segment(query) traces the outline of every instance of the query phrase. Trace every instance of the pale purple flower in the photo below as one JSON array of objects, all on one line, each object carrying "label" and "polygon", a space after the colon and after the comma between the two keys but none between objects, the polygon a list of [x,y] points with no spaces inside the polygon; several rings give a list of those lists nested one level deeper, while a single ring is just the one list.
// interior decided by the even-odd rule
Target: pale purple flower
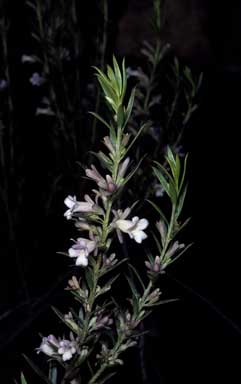
[{"label": "pale purple flower", "polygon": [[123,232],[128,233],[128,235],[138,243],[141,243],[143,240],[147,238],[147,236],[145,232],[144,233],[144,229],[146,229],[148,225],[149,224],[147,219],[143,218],[144,219],[140,219],[138,218],[140,217],[136,216],[131,219],[133,220],[124,220],[120,219],[115,222],[116,227]]},{"label": "pale purple flower", "polygon": [[161,263],[160,256],[156,256],[153,262],[153,263],[148,262],[150,261],[145,261],[145,264],[148,269],[152,272],[157,273],[159,273],[161,268]]},{"label": "pale purple flower", "polygon": [[41,76],[38,72],[34,72],[29,80],[30,82],[33,86],[37,86],[38,87],[42,85],[45,81],[44,77]]},{"label": "pale purple flower", "polygon": [[96,182],[100,189],[106,192],[109,194],[113,193],[116,189],[117,187],[114,182],[111,176],[110,175],[106,175],[106,178],[102,177],[94,165],[91,165],[91,169],[86,169],[86,176],[88,176],[88,177]]},{"label": "pale purple flower", "polygon": [[0,91],[2,91],[6,89],[8,85],[8,83],[6,79],[0,79]]},{"label": "pale purple flower", "polygon": [[93,252],[96,248],[96,242],[93,240],[82,238],[78,238],[75,242],[75,243],[68,251],[69,257],[77,258],[76,259],[76,266],[84,266],[84,267],[88,265],[88,257],[91,252]]},{"label": "pale purple flower", "polygon": [[59,342],[58,354],[62,356],[62,360],[65,361],[67,361],[71,359],[72,357],[76,352],[77,351],[76,348],[75,342],[73,341],[66,340],[64,339]]},{"label": "pale purple flower", "polygon": [[115,153],[115,150],[109,136],[105,136],[103,140],[103,141],[105,145],[110,151],[111,153]]},{"label": "pale purple flower", "polygon": [[42,340],[40,347],[36,350],[38,351],[37,353],[41,352],[50,357],[56,354],[57,354],[59,346],[59,341],[52,335],[47,336],[49,337],[44,337]]},{"label": "pale purple flower", "polygon": [[130,160],[130,159],[128,156],[119,166],[117,178],[118,178],[118,182],[121,182],[124,176],[129,164]]},{"label": "pale purple flower", "polygon": [[72,216],[76,213],[94,213],[98,214],[102,213],[102,209],[96,205],[94,201],[90,198],[90,196],[86,194],[84,197],[86,201],[80,202],[76,200],[76,196],[72,196],[70,195],[64,200],[64,204],[69,208],[64,214],[64,215],[68,220],[72,218]]}]

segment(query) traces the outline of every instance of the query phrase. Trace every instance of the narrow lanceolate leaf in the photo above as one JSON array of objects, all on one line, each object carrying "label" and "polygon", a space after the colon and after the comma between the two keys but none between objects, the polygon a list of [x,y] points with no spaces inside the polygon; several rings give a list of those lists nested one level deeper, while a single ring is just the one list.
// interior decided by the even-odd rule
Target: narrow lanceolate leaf
[{"label": "narrow lanceolate leaf", "polygon": [[65,325],[73,331],[71,332],[73,332],[77,335],[79,335],[79,328],[77,324],[75,324],[74,320],[72,324],[67,320],[65,319],[63,314],[56,308],[52,306],[52,309],[55,313]]},{"label": "narrow lanceolate leaf", "polygon": [[169,184],[169,189],[168,194],[171,199],[172,203],[175,204],[177,203],[177,194],[175,185],[173,181],[171,180]]},{"label": "narrow lanceolate leaf", "polygon": [[[167,154],[166,158],[173,172],[174,169],[175,170],[176,165],[173,153],[170,147],[168,145]],[[174,174],[175,176],[175,171]]]},{"label": "narrow lanceolate leaf", "polygon": [[128,265],[137,278],[139,282],[143,289],[144,290],[145,290],[145,286],[139,274],[136,269],[132,264],[128,264]]},{"label": "narrow lanceolate leaf", "polygon": [[106,376],[102,380],[98,380],[98,384],[102,384],[106,383],[109,379],[116,375],[117,372],[113,372],[111,373]]},{"label": "narrow lanceolate leaf", "polygon": [[190,244],[186,246],[183,250],[172,259],[171,259],[169,263],[168,261],[168,265],[171,264],[178,259],[192,246],[193,246],[193,243],[190,243]]},{"label": "narrow lanceolate leaf", "polygon": [[36,364],[24,354],[23,355],[23,356],[35,373],[47,384],[52,384],[50,380],[48,378]]},{"label": "narrow lanceolate leaf", "polygon": [[107,75],[112,84],[115,84],[116,87],[116,82],[115,75],[112,68],[108,65],[107,66]]},{"label": "narrow lanceolate leaf", "polygon": [[178,235],[178,233],[184,229],[190,221],[191,219],[190,217],[186,219],[177,229],[174,234],[173,239]]},{"label": "narrow lanceolate leaf", "polygon": [[176,190],[179,191],[179,181],[181,166],[180,160],[178,155],[176,155],[176,163],[175,174],[175,178]]},{"label": "narrow lanceolate leaf", "polygon": [[21,373],[21,384],[27,384],[27,382],[23,373]]},{"label": "narrow lanceolate leaf", "polygon": [[57,367],[52,364],[54,364],[52,361],[50,366],[49,373],[49,379],[50,379],[52,384],[57,384]]},{"label": "narrow lanceolate leaf", "polygon": [[166,193],[170,196],[169,193],[169,183],[168,183],[163,175],[157,168],[153,167],[153,169],[154,173],[161,185],[164,189]]},{"label": "narrow lanceolate leaf", "polygon": [[182,193],[179,198],[178,204],[177,206],[176,217],[177,219],[180,215],[182,211],[186,195],[187,191],[187,185],[186,185]]},{"label": "narrow lanceolate leaf", "polygon": [[106,283],[105,284],[100,290],[97,294],[96,297],[97,297],[107,292],[108,290],[109,292],[109,290],[115,281],[119,278],[120,274],[118,274],[112,278]]},{"label": "narrow lanceolate leaf", "polygon": [[126,152],[127,153],[133,145],[140,135],[144,129],[150,127],[150,123],[144,123],[140,128],[138,132],[135,136],[135,137],[130,144],[127,149]]},{"label": "narrow lanceolate leaf", "polygon": [[115,57],[114,55],[113,57],[113,61],[115,77],[118,88],[118,93],[119,97],[123,96],[122,93],[122,78],[121,73],[119,67],[119,66]]},{"label": "narrow lanceolate leaf", "polygon": [[158,239],[157,238],[157,237],[153,231],[151,232],[157,246],[159,254],[163,253],[162,252],[162,248],[160,243]]},{"label": "narrow lanceolate leaf", "polygon": [[172,180],[173,179],[171,175],[164,166],[160,163],[156,161],[153,162],[158,166],[158,170],[164,174],[168,180]]},{"label": "narrow lanceolate leaf", "polygon": [[124,183],[123,181],[122,185],[125,185],[134,175],[140,166],[141,163],[146,155],[144,155],[140,160],[136,166],[125,178]]},{"label": "narrow lanceolate leaf", "polygon": [[103,166],[109,170],[112,170],[113,166],[113,162],[112,159],[111,159],[101,151],[99,151],[96,155],[97,157],[101,162]]},{"label": "narrow lanceolate leaf", "polygon": [[106,269],[102,272],[100,272],[99,276],[101,277],[108,273],[108,272],[112,271],[116,268],[120,266],[122,264],[128,260],[126,257],[125,259],[123,259],[107,269]]},{"label": "narrow lanceolate leaf", "polygon": [[122,64],[122,98],[124,98],[126,92],[127,84],[126,70],[125,67],[125,59],[123,59]]},{"label": "narrow lanceolate leaf", "polygon": [[88,287],[90,291],[92,290],[93,286],[93,276],[92,271],[88,268],[86,268],[85,271],[85,276]]},{"label": "narrow lanceolate leaf", "polygon": [[129,276],[125,275],[127,276],[125,276],[128,282],[132,292],[133,296],[137,299],[139,298],[139,294],[136,288],[134,283]]},{"label": "narrow lanceolate leaf", "polygon": [[155,203],[150,200],[147,200],[147,202],[151,204],[155,210],[159,213],[160,217],[164,220],[167,225],[169,224],[167,219],[162,211]]},{"label": "narrow lanceolate leaf", "polygon": [[126,110],[126,113],[124,126],[123,128],[125,127],[129,120],[133,107],[135,96],[136,88],[133,88],[130,96]]},{"label": "narrow lanceolate leaf", "polygon": [[101,116],[94,112],[88,112],[101,122],[111,131],[111,129],[113,129]]},{"label": "narrow lanceolate leaf", "polygon": [[184,183],[186,174],[187,163],[188,157],[188,153],[185,157],[183,169],[182,177],[179,188],[179,191],[181,191]]},{"label": "narrow lanceolate leaf", "polygon": [[107,80],[104,78],[97,75],[98,80],[104,92],[106,98],[113,108],[114,110],[115,108],[113,107],[118,105],[118,99],[116,95],[115,91],[112,87],[108,80]]}]

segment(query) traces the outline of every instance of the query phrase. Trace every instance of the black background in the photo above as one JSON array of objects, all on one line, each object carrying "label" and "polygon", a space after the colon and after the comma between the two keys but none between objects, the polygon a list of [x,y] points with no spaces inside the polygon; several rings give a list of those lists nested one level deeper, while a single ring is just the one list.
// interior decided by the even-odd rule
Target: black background
[{"label": "black background", "polygon": [[[239,361],[241,341],[240,294],[239,210],[240,192],[240,120],[241,58],[241,1],[235,1],[224,4],[212,0],[211,4],[203,2],[206,18],[205,36],[208,42],[208,50],[196,56],[196,51],[182,52],[182,41],[177,49],[182,59],[195,69],[204,71],[204,79],[201,95],[201,104],[184,138],[185,146],[190,153],[189,176],[190,185],[187,208],[192,218],[188,234],[194,242],[192,250],[174,266],[170,268],[162,284],[171,297],[178,297],[181,301],[160,307],[149,323],[151,330],[145,339],[145,359],[148,376],[148,383],[202,383],[217,382],[222,379],[229,383],[239,383],[241,379]],[[20,355],[23,351],[30,354],[39,343],[38,332],[47,333],[49,325],[55,322],[54,316],[50,314],[49,304],[61,305],[63,300],[61,287],[65,285],[63,281],[53,292],[39,313],[32,313],[33,321],[18,330],[18,325],[23,323],[26,314],[23,308],[14,312],[7,320],[2,320],[0,353],[1,383],[10,383],[24,365]],[[15,266],[11,256],[11,249],[4,249],[1,264],[1,304],[3,311],[17,305],[18,298]],[[14,57],[21,48],[28,45],[24,27],[24,13],[21,1],[13,3],[9,2],[9,13],[14,26],[12,30],[11,51]],[[51,262],[47,271],[40,261],[37,274],[35,260],[33,264],[34,276],[32,283],[36,293],[44,293],[44,285],[49,286],[52,279],[59,275],[64,274],[68,263],[59,258],[57,262]],[[125,365],[115,383],[131,378],[141,384],[141,370],[138,362],[140,353],[136,349],[128,354]],[[49,255],[67,244],[66,223],[61,223],[58,228],[58,234],[53,234],[53,242],[44,243],[42,251]],[[87,36],[94,13],[91,3],[82,13],[83,29]],[[112,29],[118,34],[117,22],[119,18],[127,12],[127,2],[114,6],[112,11],[116,27]],[[27,242],[30,215],[23,230]],[[51,222],[46,224],[49,230],[56,231]],[[62,208],[59,204],[59,219],[62,220]],[[20,75],[16,67],[16,78]],[[208,52],[206,57],[201,56]],[[23,134],[29,135],[23,130]]]}]

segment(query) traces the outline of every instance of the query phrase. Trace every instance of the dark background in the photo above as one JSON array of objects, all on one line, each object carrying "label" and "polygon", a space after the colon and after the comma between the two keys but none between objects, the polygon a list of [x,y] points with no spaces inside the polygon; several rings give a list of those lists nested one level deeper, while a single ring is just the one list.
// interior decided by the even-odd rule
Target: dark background
[{"label": "dark background", "polygon": [[[222,379],[229,383],[239,383],[241,379],[239,364],[241,333],[240,303],[239,218],[240,134],[241,44],[241,1],[234,1],[227,3],[190,0],[181,2],[166,0],[170,17],[163,35],[171,42],[178,57],[196,71],[203,70],[204,76],[200,106],[184,137],[185,148],[190,152],[189,177],[190,188],[186,210],[192,217],[188,235],[195,243],[191,251],[169,270],[162,283],[163,289],[169,292],[170,297],[178,297],[181,301],[160,307],[153,318],[146,323],[152,329],[145,339],[145,360],[149,383],[200,383],[217,382]],[[24,305],[18,308],[18,304],[23,302],[23,287],[19,288],[17,267],[9,244],[5,242],[4,223],[1,219],[1,313],[12,312],[1,320],[0,343],[0,383],[11,383],[12,378],[17,376],[24,365],[20,355],[23,351],[29,355],[39,343],[38,332],[48,333],[50,324],[55,324],[55,319],[49,308],[50,304],[63,305],[63,290],[68,262],[56,255],[56,250],[66,249],[71,229],[62,218],[64,196],[59,196],[54,212],[50,216],[48,222],[39,221],[38,204],[34,197],[44,180],[44,175],[39,176],[39,172],[44,172],[41,142],[27,126],[19,133],[26,136],[26,168],[29,173],[29,184],[26,188],[30,189],[28,210],[23,213],[24,219],[19,229],[20,249],[27,249],[28,240],[37,231],[43,233],[42,243],[28,255],[34,257],[28,272],[28,281],[33,297],[39,297],[52,288],[47,298],[28,314]],[[138,62],[138,46],[137,37],[148,35],[142,15],[148,14],[148,1],[125,1],[114,4],[111,9],[113,21],[111,46],[120,56],[126,55],[130,62]],[[17,62],[18,53],[29,45],[25,30],[23,3],[9,1],[8,12],[12,22],[10,41],[12,65]],[[84,8],[80,7],[79,15],[86,42],[86,59],[83,63],[83,69],[88,67],[88,49],[91,50],[88,40],[95,24],[95,2],[89,2]],[[126,364],[116,382],[132,378],[141,384],[141,369],[138,362],[138,350],[132,350],[126,360]],[[16,82],[20,82],[18,97],[22,97],[31,103],[31,95],[21,88],[21,70],[16,66]],[[36,169],[32,170],[31,159],[37,152],[41,158]],[[73,192],[68,190],[69,181],[74,193],[74,186],[66,175],[66,193]],[[23,109],[19,111],[20,120],[25,113]],[[60,275],[63,281],[54,286]],[[142,31],[142,36],[137,32]]]}]

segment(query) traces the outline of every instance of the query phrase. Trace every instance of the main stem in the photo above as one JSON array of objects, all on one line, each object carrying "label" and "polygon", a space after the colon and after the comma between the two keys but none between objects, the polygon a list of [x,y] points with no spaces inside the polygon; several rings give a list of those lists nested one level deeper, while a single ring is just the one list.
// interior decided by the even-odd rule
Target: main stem
[{"label": "main stem", "polygon": [[173,204],[172,209],[171,217],[166,238],[164,246],[162,250],[160,259],[163,260],[164,258],[169,244],[172,239],[172,235],[175,222],[176,206],[176,204]]}]

